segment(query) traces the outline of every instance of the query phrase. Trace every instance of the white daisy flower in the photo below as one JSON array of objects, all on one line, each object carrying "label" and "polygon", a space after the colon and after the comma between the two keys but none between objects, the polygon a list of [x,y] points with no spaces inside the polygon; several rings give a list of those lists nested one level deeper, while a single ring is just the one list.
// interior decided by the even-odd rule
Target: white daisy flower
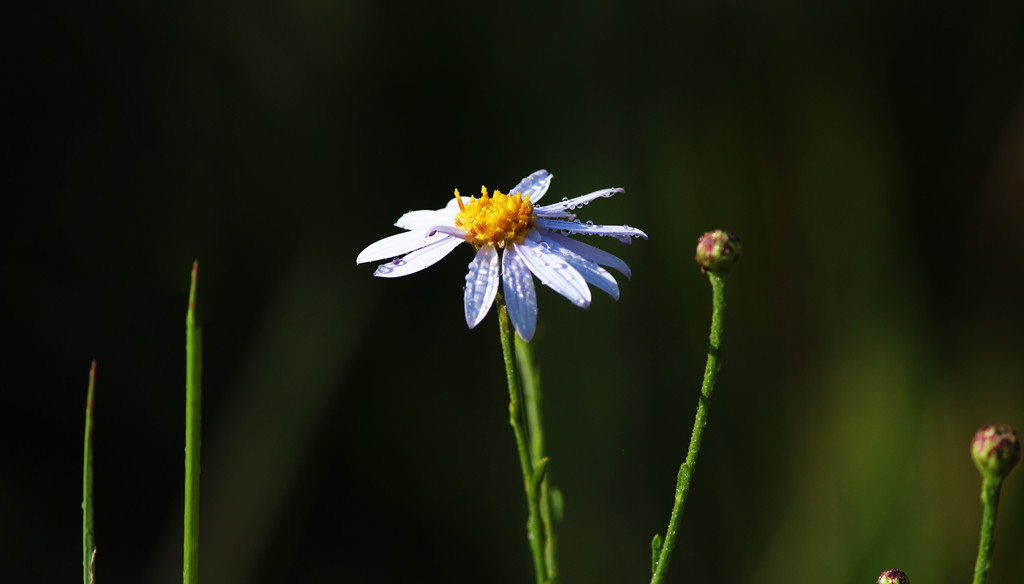
[{"label": "white daisy flower", "polygon": [[402,256],[378,267],[374,276],[392,278],[412,274],[433,265],[462,243],[471,243],[478,251],[469,266],[464,293],[465,318],[470,329],[480,323],[494,302],[501,284],[510,318],[519,336],[528,342],[534,335],[538,310],[533,276],[581,308],[589,307],[591,294],[588,283],[604,291],[617,300],[620,293],[615,278],[601,266],[613,268],[629,278],[631,273],[627,265],[615,256],[565,234],[609,235],[629,245],[633,237],[648,237],[641,230],[625,225],[595,225],[592,221],[582,222],[571,212],[595,199],[625,192],[622,188],[606,189],[545,206],[533,206],[548,190],[552,177],[546,170],[539,170],[524,179],[506,195],[497,190],[490,197],[485,186],[480,198],[462,197],[456,189],[454,198],[444,209],[409,211],[394,224],[408,231],[378,241],[365,248],[356,258],[356,264]]}]

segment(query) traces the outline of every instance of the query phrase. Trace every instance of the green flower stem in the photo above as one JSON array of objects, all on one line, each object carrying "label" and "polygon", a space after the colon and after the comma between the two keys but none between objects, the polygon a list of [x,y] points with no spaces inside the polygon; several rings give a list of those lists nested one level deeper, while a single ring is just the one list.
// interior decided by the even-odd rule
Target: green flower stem
[{"label": "green flower stem", "polygon": [[200,491],[201,403],[201,329],[196,325],[195,310],[198,262],[195,262],[192,270],[188,309],[186,317],[186,413],[185,436],[185,487],[183,584],[198,584],[199,503]]},{"label": "green flower stem", "polygon": [[719,358],[720,341],[723,329],[723,320],[725,303],[724,294],[724,278],[709,273],[713,294],[713,308],[709,348],[703,384],[686,459],[680,468],[677,480],[674,503],[665,537],[654,562],[651,584],[657,584],[663,581],[668,567],[693,474],[695,470],[703,435],[707,422],[709,402],[720,367]]},{"label": "green flower stem", "polygon": [[[544,436],[541,409],[542,398],[539,373],[533,363],[531,345],[515,335],[515,352],[519,368],[522,373],[524,394],[526,405],[527,426],[529,430],[531,459],[539,461],[545,460]],[[552,507],[548,475],[546,471],[540,485],[539,501],[540,515],[544,533],[544,557],[548,582],[555,583],[559,581],[558,567],[556,557],[556,543],[552,518]]]},{"label": "green flower stem", "polygon": [[83,468],[83,584],[92,584],[95,580],[95,550],[93,518],[93,449],[92,444],[93,402],[96,366],[97,361],[93,360],[90,368],[85,419],[85,424]]},{"label": "green flower stem", "polygon": [[987,476],[983,481],[981,493],[981,499],[983,506],[983,511],[979,545],[974,575],[973,584],[983,584],[991,564],[991,558],[994,544],[993,540],[1002,479]]},{"label": "green flower stem", "polygon": [[544,555],[544,541],[538,493],[535,474],[543,471],[543,461],[536,466],[532,462],[524,429],[522,423],[521,387],[513,353],[513,338],[515,334],[510,320],[502,291],[498,290],[497,298],[500,334],[510,397],[510,422],[515,435],[529,512],[527,524],[527,534],[533,558],[537,584],[547,583]]}]

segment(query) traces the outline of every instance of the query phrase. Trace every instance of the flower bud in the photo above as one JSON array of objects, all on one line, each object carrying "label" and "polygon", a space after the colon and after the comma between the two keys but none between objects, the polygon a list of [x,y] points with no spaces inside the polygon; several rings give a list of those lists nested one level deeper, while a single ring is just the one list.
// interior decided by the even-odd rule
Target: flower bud
[{"label": "flower bud", "polygon": [[905,573],[897,569],[884,570],[878,578],[877,584],[909,584],[909,579]]},{"label": "flower bud", "polygon": [[738,261],[741,249],[741,244],[739,238],[728,232],[721,230],[706,233],[698,239],[695,259],[702,272],[709,272],[718,276],[723,276],[728,273],[734,264]]},{"label": "flower bud", "polygon": [[971,452],[973,460],[984,478],[1001,480],[1006,477],[1021,458],[1021,446],[1019,437],[1009,426],[996,424],[981,428],[975,435],[971,444]]}]

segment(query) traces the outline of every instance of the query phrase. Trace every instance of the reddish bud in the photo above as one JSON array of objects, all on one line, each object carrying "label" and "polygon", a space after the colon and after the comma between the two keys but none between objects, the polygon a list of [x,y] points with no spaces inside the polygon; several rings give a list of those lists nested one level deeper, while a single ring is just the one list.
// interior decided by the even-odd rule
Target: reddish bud
[{"label": "reddish bud", "polygon": [[877,580],[877,584],[909,584],[909,578],[905,573],[897,569],[890,569],[881,573]]},{"label": "reddish bud", "polygon": [[972,457],[983,477],[1000,480],[1006,477],[1021,458],[1021,446],[1019,437],[1013,429],[1005,425],[991,425],[981,428],[975,435],[971,444],[971,451]]},{"label": "reddish bud", "polygon": [[741,250],[741,244],[739,238],[728,232],[721,230],[706,233],[698,239],[695,259],[702,272],[709,272],[715,275],[722,276],[728,273],[734,264],[738,261]]}]

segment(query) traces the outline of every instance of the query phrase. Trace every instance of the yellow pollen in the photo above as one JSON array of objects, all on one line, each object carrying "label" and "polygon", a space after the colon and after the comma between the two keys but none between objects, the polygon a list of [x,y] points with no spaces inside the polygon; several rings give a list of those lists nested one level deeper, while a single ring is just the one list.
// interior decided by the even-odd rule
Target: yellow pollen
[{"label": "yellow pollen", "polygon": [[467,205],[462,202],[457,189],[455,195],[461,211],[456,215],[455,226],[470,235],[470,242],[477,246],[492,244],[503,247],[507,241],[521,242],[534,223],[535,219],[533,208],[528,195],[524,197],[521,193],[506,195],[497,190],[489,197],[486,187],[481,187],[481,198],[471,198]]}]

